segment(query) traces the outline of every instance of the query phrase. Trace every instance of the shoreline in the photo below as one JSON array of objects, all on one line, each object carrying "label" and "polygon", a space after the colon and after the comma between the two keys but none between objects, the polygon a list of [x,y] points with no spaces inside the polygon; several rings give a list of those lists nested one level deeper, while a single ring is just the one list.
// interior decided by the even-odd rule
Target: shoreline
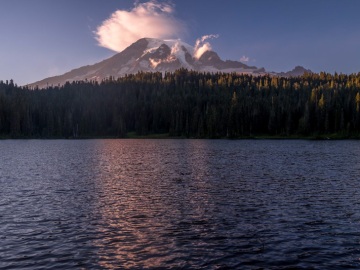
[{"label": "shoreline", "polygon": [[336,134],[314,135],[305,136],[293,135],[288,136],[274,135],[257,135],[251,136],[229,137],[197,137],[175,136],[171,136],[167,133],[140,135],[130,132],[126,136],[122,137],[110,136],[80,136],[75,138],[73,137],[52,137],[30,136],[31,137],[23,136],[0,136],[0,140],[82,140],[105,139],[120,139],[124,140],[133,139],[155,139],[159,140],[164,139],[182,139],[215,140],[360,140],[360,135],[342,135]]}]

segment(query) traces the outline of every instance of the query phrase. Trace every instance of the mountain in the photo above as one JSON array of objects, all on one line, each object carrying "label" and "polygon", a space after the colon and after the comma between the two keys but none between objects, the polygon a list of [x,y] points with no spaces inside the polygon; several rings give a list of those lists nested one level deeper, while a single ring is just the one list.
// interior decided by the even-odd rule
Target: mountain
[{"label": "mountain", "polygon": [[111,76],[115,78],[141,71],[148,72],[173,72],[177,69],[182,68],[204,72],[234,72],[252,74],[265,74],[266,72],[264,68],[259,69],[254,66],[250,66],[238,61],[222,60],[215,51],[206,51],[198,58],[194,57],[195,48],[186,43],[179,40],[164,40],[149,38],[142,38],[125,49],[121,52],[107,59],[95,64],[78,68],[59,76],[50,77],[45,79],[28,85],[30,87],[36,87],[43,88],[49,86],[61,85],[68,81],[69,82],[86,80],[91,81],[100,81]]},{"label": "mountain", "polygon": [[278,76],[289,77],[294,77],[301,76],[306,73],[312,73],[312,71],[301,66],[296,66],[294,69],[288,72],[282,72],[277,74]]}]

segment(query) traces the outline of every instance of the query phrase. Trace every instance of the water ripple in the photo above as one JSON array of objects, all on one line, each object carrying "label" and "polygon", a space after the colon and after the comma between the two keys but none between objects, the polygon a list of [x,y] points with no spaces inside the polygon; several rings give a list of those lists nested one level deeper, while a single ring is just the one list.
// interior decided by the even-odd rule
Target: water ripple
[{"label": "water ripple", "polygon": [[360,147],[357,141],[288,141],[164,140],[20,140],[14,141],[0,141],[1,158],[0,166],[0,269],[7,269],[261,269],[360,269],[360,183],[358,179],[360,172]]}]

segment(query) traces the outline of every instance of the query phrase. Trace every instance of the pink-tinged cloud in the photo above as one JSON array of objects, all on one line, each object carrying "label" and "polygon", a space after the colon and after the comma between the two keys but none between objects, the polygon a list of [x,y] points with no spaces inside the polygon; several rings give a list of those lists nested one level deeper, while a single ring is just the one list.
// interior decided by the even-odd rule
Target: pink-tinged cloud
[{"label": "pink-tinged cloud", "polygon": [[220,36],[218,35],[210,34],[212,35],[207,35],[200,37],[202,38],[197,39],[195,44],[194,51],[194,57],[197,59],[199,59],[204,52],[213,50],[212,49],[211,44],[208,42],[204,42],[208,39],[217,38]]},{"label": "pink-tinged cloud", "polygon": [[160,3],[155,0],[144,3],[140,3],[136,2],[134,8],[130,10],[117,10],[106,20],[99,26],[95,32],[95,37],[99,45],[117,52],[120,52],[127,47],[139,39],[144,37],[165,39],[174,38],[179,38],[186,32],[186,28],[185,24],[177,19],[173,16],[174,10],[174,6],[170,3]]}]

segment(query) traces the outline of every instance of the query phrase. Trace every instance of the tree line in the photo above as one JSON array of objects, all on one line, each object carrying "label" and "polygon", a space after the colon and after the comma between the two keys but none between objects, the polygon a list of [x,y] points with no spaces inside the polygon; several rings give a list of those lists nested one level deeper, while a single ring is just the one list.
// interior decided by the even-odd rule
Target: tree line
[{"label": "tree line", "polygon": [[360,137],[360,73],[348,75],[343,74],[313,73],[297,77],[257,76],[232,73],[204,73],[182,69],[170,73],[149,73],[141,72],[116,79],[111,77],[101,82],[82,81],[69,83],[59,86],[52,86],[42,89],[16,86],[13,81],[0,82],[0,138],[58,138],[127,137],[130,132],[138,135],[163,134],[193,138],[243,138],[259,136],[318,136],[335,134],[341,137]]}]

